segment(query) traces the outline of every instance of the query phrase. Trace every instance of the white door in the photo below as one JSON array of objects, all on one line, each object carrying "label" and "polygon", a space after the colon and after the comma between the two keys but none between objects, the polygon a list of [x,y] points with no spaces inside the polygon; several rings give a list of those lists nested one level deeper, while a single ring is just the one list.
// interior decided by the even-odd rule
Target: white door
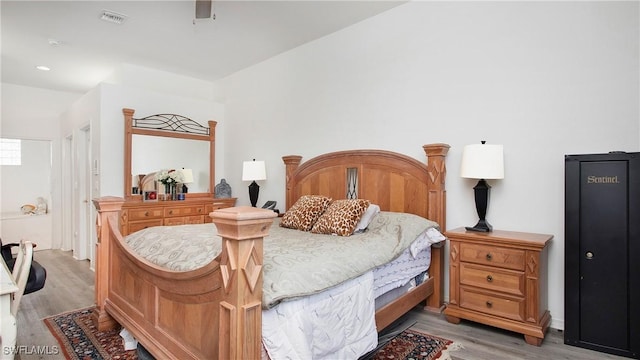
[{"label": "white door", "polygon": [[73,173],[73,136],[70,135],[65,138],[63,147],[62,162],[63,169],[62,174],[63,178],[62,199],[62,217],[63,221],[62,232],[62,239],[60,245],[59,243],[61,249],[67,251],[73,249],[74,240],[73,229],[74,231],[73,201],[73,197],[75,185]]},{"label": "white door", "polygon": [[97,164],[91,165],[91,137],[90,128],[87,127],[82,129],[85,158],[83,169],[83,173],[85,174],[83,192],[84,195],[82,213],[83,213],[81,226],[83,228],[81,232],[83,235],[82,239],[86,239],[85,248],[87,257],[90,261],[90,268],[93,269],[96,240],[96,233],[94,223],[92,196],[92,184],[94,177],[93,175],[98,175],[98,171]]},{"label": "white door", "polygon": [[78,133],[78,140],[76,143],[76,151],[75,174],[77,181],[77,185],[74,198],[74,218],[76,219],[74,231],[75,238],[74,257],[78,260],[90,259],[91,251],[91,242],[89,229],[87,225],[91,217],[87,214],[90,209],[89,205],[91,186],[90,187],[91,175],[91,166],[89,165],[90,159],[89,127],[84,127]]}]

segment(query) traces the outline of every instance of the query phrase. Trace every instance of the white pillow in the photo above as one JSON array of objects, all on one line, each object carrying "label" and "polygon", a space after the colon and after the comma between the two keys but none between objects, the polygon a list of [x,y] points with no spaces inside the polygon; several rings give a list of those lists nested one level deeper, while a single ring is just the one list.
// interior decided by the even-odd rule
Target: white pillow
[{"label": "white pillow", "polygon": [[380,207],[375,204],[370,204],[365,212],[362,216],[355,228],[353,234],[364,232],[370,223],[373,219],[380,211]]}]

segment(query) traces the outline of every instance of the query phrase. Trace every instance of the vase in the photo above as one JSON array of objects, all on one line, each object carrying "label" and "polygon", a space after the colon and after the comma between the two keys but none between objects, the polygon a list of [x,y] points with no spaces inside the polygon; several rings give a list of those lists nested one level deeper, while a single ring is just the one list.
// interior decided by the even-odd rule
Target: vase
[{"label": "vase", "polygon": [[170,187],[170,200],[177,200],[177,188],[176,184],[171,184]]},{"label": "vase", "polygon": [[164,200],[173,200],[173,196],[175,193],[175,186],[169,183],[165,183],[167,184],[164,184]]}]

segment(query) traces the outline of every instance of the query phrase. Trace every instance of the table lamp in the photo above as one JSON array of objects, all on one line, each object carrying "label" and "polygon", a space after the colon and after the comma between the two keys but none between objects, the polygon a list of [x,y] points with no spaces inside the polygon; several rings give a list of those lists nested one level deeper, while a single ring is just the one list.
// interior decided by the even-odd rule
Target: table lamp
[{"label": "table lamp", "polygon": [[259,186],[256,182],[256,180],[266,180],[266,176],[265,161],[256,161],[254,158],[253,161],[244,161],[243,166],[242,181],[251,181],[253,182],[248,186],[250,199],[252,207],[256,207],[259,191]]},{"label": "table lamp", "polygon": [[503,145],[490,145],[481,140],[481,144],[466,145],[463,150],[461,166],[461,177],[475,179],[480,179],[474,189],[475,201],[477,213],[479,217],[478,223],[472,227],[465,227],[469,231],[488,232],[492,231],[492,226],[486,221],[486,213],[488,204],[490,187],[485,180],[490,179],[504,179],[504,170]]},{"label": "table lamp", "polygon": [[193,178],[193,174],[192,169],[186,169],[184,168],[180,170],[182,173],[183,178],[182,185],[182,190],[183,194],[188,192],[188,188],[186,184],[193,183],[194,179]]}]

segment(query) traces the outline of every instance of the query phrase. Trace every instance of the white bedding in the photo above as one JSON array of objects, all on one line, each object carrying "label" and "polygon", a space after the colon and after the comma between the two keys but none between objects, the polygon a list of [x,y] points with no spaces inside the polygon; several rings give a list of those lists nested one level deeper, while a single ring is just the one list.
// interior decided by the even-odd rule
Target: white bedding
[{"label": "white bedding", "polygon": [[375,324],[375,299],[389,291],[403,286],[428,269],[431,256],[431,244],[442,241],[446,238],[438,231],[434,229],[423,234],[395,260],[369,271],[363,275],[320,293],[280,303],[274,308],[263,311],[262,337],[264,347],[270,359],[356,359],[376,347],[378,336]]},{"label": "white bedding", "polygon": [[377,346],[377,333],[375,325],[373,290],[373,272],[369,271],[363,275],[318,294],[283,302],[271,309],[263,311],[262,335],[264,347],[271,359],[356,359]]}]

